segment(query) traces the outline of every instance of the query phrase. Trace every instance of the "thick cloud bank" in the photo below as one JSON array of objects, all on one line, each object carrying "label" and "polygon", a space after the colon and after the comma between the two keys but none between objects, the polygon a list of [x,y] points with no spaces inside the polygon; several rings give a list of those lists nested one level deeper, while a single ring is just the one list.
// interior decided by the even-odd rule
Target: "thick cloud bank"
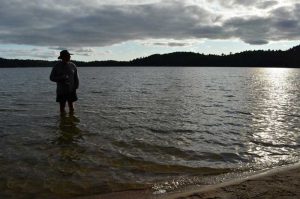
[{"label": "thick cloud bank", "polygon": [[[106,46],[132,40],[163,39],[181,40],[188,39],[239,39],[250,44],[265,44],[272,41],[300,39],[300,4],[295,3],[291,0],[289,4],[273,0],[264,1],[256,0],[251,1],[241,0],[233,0],[225,1],[221,0],[167,1],[150,0],[143,4],[138,1],[120,1],[76,0],[72,1],[62,0],[33,0],[29,1],[21,0],[1,0],[0,13],[0,44],[24,44],[40,46],[58,46],[79,47]],[[169,45],[178,45],[174,43]]]}]

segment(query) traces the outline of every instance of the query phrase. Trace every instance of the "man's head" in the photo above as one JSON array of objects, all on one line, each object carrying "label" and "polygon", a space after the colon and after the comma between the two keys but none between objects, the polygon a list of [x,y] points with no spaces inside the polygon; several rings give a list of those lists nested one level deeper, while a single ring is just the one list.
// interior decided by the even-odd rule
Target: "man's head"
[{"label": "man's head", "polygon": [[72,54],[70,54],[67,50],[63,50],[60,52],[60,56],[57,58],[60,59],[65,62],[71,61],[70,60]]}]

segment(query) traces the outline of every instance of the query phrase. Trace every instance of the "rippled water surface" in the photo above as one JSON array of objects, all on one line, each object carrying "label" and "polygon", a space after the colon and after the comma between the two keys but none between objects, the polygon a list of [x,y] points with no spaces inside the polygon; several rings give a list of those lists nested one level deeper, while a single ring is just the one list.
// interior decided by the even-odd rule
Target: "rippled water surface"
[{"label": "rippled water surface", "polygon": [[0,69],[0,197],[44,198],[81,196],[133,189],[154,187],[163,188],[164,182],[169,181],[169,185],[175,187],[179,184],[198,183],[206,177],[237,172],[263,169],[299,161],[300,131],[300,69],[244,68],[177,68],[79,68],[81,84],[78,93],[79,98],[75,115],[59,116],[58,105],[55,101],[55,84],[49,81],[50,68]]}]

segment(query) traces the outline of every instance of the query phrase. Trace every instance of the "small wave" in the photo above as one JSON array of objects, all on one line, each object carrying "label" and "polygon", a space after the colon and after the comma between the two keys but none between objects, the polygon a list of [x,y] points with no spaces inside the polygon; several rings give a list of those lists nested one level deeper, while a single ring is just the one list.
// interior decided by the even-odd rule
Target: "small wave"
[{"label": "small wave", "polygon": [[105,92],[101,91],[91,91],[91,93],[96,94],[101,94]]},{"label": "small wave", "polygon": [[156,83],[144,83],[141,85],[146,86],[153,86],[160,85],[162,84]]},{"label": "small wave", "polygon": [[216,140],[204,140],[204,142],[209,144],[212,145],[218,145],[223,147],[227,147],[228,145],[229,144],[225,142],[221,142]]},{"label": "small wave", "polygon": [[247,159],[242,157],[239,155],[235,153],[221,153],[219,154],[225,162],[227,162],[236,163],[241,161],[243,162],[247,162]]},{"label": "small wave", "polygon": [[225,113],[232,114],[236,114],[249,115],[254,115],[252,113],[243,111],[235,111],[228,110],[224,111]]},{"label": "small wave", "polygon": [[240,135],[240,132],[233,131],[229,131],[226,133],[236,135]]},{"label": "small wave", "polygon": [[134,106],[117,106],[114,108],[121,110],[131,110],[129,111],[134,110],[139,109],[144,107]]},{"label": "small wave", "polygon": [[176,129],[171,132],[180,133],[186,133],[184,134],[188,133],[191,133],[192,134],[197,132],[195,130],[183,129]]},{"label": "small wave", "polygon": [[0,132],[0,138],[4,138],[5,137],[10,135],[8,133]]},{"label": "small wave", "polygon": [[34,106],[38,104],[34,103],[22,103],[18,102],[20,103],[16,103],[13,105],[20,106],[24,106],[22,107],[27,106],[33,106],[34,104]]},{"label": "small wave", "polygon": [[300,145],[298,144],[291,145],[287,144],[277,144],[265,142],[255,140],[251,140],[251,142],[255,144],[260,145],[267,147],[271,147],[282,148],[291,148],[298,149],[296,148],[300,147]]},{"label": "small wave", "polygon": [[215,127],[222,126],[222,124],[220,123],[217,123],[213,124],[203,124],[203,126],[210,127]]},{"label": "small wave", "polygon": [[217,114],[215,113],[210,113],[205,111],[201,112],[205,115],[212,116]]},{"label": "small wave", "polygon": [[149,91],[141,91],[138,93],[143,94],[145,94],[148,95],[153,93]]},{"label": "small wave", "polygon": [[224,95],[224,97],[231,98],[236,97],[233,95]]},{"label": "small wave", "polygon": [[232,90],[223,88],[224,87],[219,87],[219,90],[222,91],[228,92],[232,92]]},{"label": "small wave", "polygon": [[133,170],[134,172],[138,172],[138,171],[142,172],[161,174],[165,173],[169,175],[174,174],[186,174],[207,175],[216,175],[221,174],[228,173],[232,171],[232,169],[228,168],[222,168],[200,167],[193,167],[182,165],[176,164],[168,164],[160,163],[142,159],[141,158],[128,156],[124,154],[118,154],[122,157],[112,160],[114,165],[122,165],[122,167],[129,170]]},{"label": "small wave", "polygon": [[[143,157],[142,160],[149,161],[146,157],[151,157],[152,155],[156,157],[155,159],[165,159],[165,157],[176,157],[177,163],[183,162],[194,165],[198,162],[204,161],[211,162],[229,162],[234,163],[242,161],[246,161],[244,158],[235,153],[218,153],[188,150],[182,149],[175,146],[165,146],[158,143],[151,142],[147,142],[147,140],[135,140],[129,143],[122,141],[114,141],[114,145],[122,148],[126,150],[132,148],[138,149],[142,151],[139,155],[135,154],[137,156]],[[125,154],[122,155],[128,156]],[[120,150],[123,151],[125,150]]]},{"label": "small wave", "polygon": [[197,131],[189,129],[170,129],[166,130],[153,128],[148,128],[142,127],[145,128],[147,130],[148,130],[154,133],[166,134],[175,133],[182,133],[186,134],[189,133],[193,134],[191,133],[196,133]]},{"label": "small wave", "polygon": [[22,109],[10,108],[12,109],[8,108],[0,108],[0,112],[25,112],[29,110],[30,109]]},{"label": "small wave", "polygon": [[212,107],[224,107],[224,105],[222,104],[215,104],[217,103],[213,104],[212,103]]},{"label": "small wave", "polygon": [[226,125],[238,127],[242,127],[246,125],[244,124],[236,123],[228,122],[223,124]]},{"label": "small wave", "polygon": [[286,116],[293,117],[300,117],[300,115],[294,114],[285,114]]}]

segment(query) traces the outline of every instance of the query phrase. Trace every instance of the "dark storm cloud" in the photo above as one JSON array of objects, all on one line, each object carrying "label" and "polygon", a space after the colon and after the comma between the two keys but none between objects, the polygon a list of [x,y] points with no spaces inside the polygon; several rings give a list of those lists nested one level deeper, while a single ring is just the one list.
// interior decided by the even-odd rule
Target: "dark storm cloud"
[{"label": "dark storm cloud", "polygon": [[207,11],[196,6],[184,6],[184,4],[178,3],[171,4],[156,4],[146,5],[124,6],[120,8],[113,6],[104,6],[94,11],[87,16],[73,19],[65,24],[61,24],[59,29],[62,37],[57,39],[61,42],[65,42],[64,30],[63,27],[68,26],[68,32],[72,32],[72,37],[68,43],[73,41],[74,37],[80,43],[86,43],[89,45],[108,45],[122,42],[130,40],[137,40],[167,38],[177,39],[198,37],[202,38],[207,37],[215,37],[209,33],[214,32],[217,27],[211,23],[213,15]]},{"label": "dark storm cloud", "polygon": [[226,21],[223,25],[225,27],[229,30],[231,30],[231,34],[239,38],[245,42],[251,44],[265,44],[269,41],[275,41],[291,39],[299,39],[300,26],[299,21],[300,4],[292,7],[284,7],[276,9],[270,12],[268,16],[264,17],[252,16],[242,17],[238,17],[232,18]]},{"label": "dark storm cloud", "polygon": [[[280,7],[270,11],[263,17],[249,15],[227,18],[225,22],[221,14],[213,13],[196,5],[188,5],[181,1],[163,1],[159,3],[132,5],[101,5],[93,6],[80,0],[68,1],[64,0],[58,1],[54,0],[42,1],[1,0],[0,15],[0,42],[12,44],[25,44],[41,46],[57,46],[72,47],[105,46],[132,40],[163,39],[171,39],[175,40],[190,39],[223,39],[238,38],[249,44],[264,44],[271,40],[294,39],[299,39],[300,26],[298,22],[300,18],[299,14],[300,8],[299,4],[296,4],[291,7]],[[230,1],[219,1],[231,5],[236,5],[266,8],[277,4],[277,1],[261,1],[232,0]],[[172,46],[181,45],[180,43],[170,43],[166,45]],[[89,52],[81,52],[88,54]]]},{"label": "dark storm cloud", "polygon": [[182,3],[177,2],[171,3],[170,2],[159,4],[114,6],[102,6],[95,8],[89,8],[82,6],[80,12],[72,10],[70,11],[59,10],[58,8],[38,7],[30,4],[22,7],[16,6],[12,6],[8,1],[4,1],[4,6],[0,8],[1,17],[0,28],[7,31],[0,31],[0,41],[3,43],[9,43],[39,45],[66,46],[101,46],[114,44],[130,40],[153,38],[191,38],[195,36],[200,38],[205,37],[210,37],[210,33],[216,28],[211,22],[214,16],[213,14],[197,6],[187,6]]},{"label": "dark storm cloud", "polygon": [[239,35],[239,38],[245,42],[251,44],[256,44],[254,45],[261,44],[265,44],[269,43],[266,37],[270,34],[272,20],[269,18],[255,17],[252,17],[248,18],[233,18],[227,21],[224,25],[230,29],[232,33],[232,35]]}]

